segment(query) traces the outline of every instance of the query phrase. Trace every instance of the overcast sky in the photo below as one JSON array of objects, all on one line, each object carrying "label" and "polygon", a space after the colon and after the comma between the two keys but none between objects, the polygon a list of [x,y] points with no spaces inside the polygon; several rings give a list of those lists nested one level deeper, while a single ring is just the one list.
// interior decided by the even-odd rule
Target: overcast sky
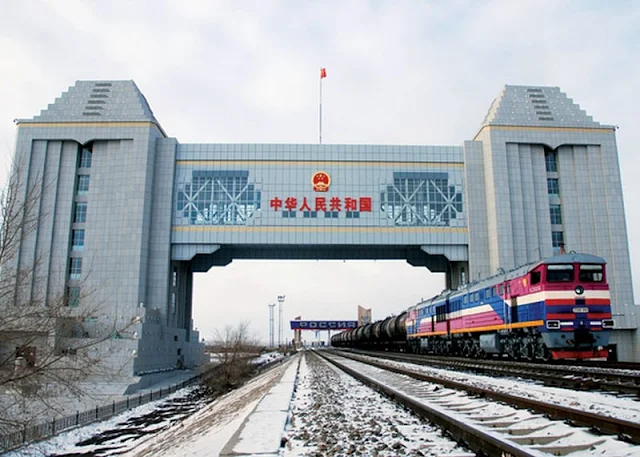
[{"label": "overcast sky", "polygon": [[[318,143],[318,95],[319,67],[327,67],[327,77],[323,83],[323,143],[458,145],[474,137],[490,105],[505,84],[558,86],[599,122],[620,126],[617,134],[637,303],[640,284],[640,213],[638,206],[640,159],[637,149],[640,144],[640,3],[633,1],[356,1],[170,1],[0,0],[0,170],[5,176],[15,141],[14,119],[35,116],[78,79],[133,79],[146,97],[166,133],[182,143]],[[299,314],[308,319],[355,319],[357,304],[373,308],[374,320],[398,312],[422,298],[432,296],[444,287],[443,276],[399,262],[260,262],[238,261],[195,278],[195,325],[206,339],[226,325],[248,320],[255,335],[266,341],[268,333],[268,304],[281,294],[287,295],[282,313],[285,322]]]}]

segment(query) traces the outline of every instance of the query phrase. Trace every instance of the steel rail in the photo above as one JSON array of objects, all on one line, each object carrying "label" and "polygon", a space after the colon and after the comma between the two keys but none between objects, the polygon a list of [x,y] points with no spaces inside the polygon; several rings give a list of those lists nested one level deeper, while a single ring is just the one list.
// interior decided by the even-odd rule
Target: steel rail
[{"label": "steel rail", "polygon": [[393,367],[380,362],[364,359],[354,354],[340,352],[341,356],[361,362],[386,370],[421,380],[442,385],[453,389],[466,391],[475,395],[507,403],[522,408],[533,410],[545,414],[551,418],[569,421],[576,424],[588,427],[603,434],[617,435],[620,439],[636,444],[640,444],[640,424],[620,419],[604,416],[559,405],[555,405],[536,400],[530,399],[475,386],[456,381],[446,379],[397,367]]},{"label": "steel rail", "polygon": [[441,411],[416,400],[410,396],[381,383],[347,366],[332,358],[328,357],[320,351],[313,352],[366,385],[373,388],[422,417],[441,427],[454,439],[480,455],[492,457],[538,457],[545,455],[535,450],[529,449],[510,441],[504,440],[494,433],[487,432],[478,427],[448,415]]},{"label": "steel rail", "polygon": [[470,370],[483,373],[498,374],[504,376],[513,376],[524,377],[544,382],[546,385],[591,391],[600,390],[634,395],[640,399],[640,375],[611,369],[592,368],[575,366],[569,367],[562,365],[543,365],[535,363],[508,361],[483,360],[481,361],[465,359],[448,359],[421,355],[372,351],[352,351],[353,353],[423,365],[436,366],[458,369]]}]

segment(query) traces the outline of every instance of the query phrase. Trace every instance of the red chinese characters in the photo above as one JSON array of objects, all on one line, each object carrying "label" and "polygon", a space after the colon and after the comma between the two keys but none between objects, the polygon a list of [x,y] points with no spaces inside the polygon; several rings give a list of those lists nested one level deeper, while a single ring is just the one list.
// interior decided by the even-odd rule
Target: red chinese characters
[{"label": "red chinese characters", "polygon": [[345,197],[344,202],[344,207],[345,211],[357,211],[358,207],[358,200],[350,197]]},{"label": "red chinese characters", "polygon": [[363,212],[371,212],[372,210],[372,201],[371,197],[361,197],[360,200],[360,211]]},{"label": "red chinese characters", "polygon": [[343,199],[339,197],[316,197],[310,201],[306,196],[302,198],[301,203],[298,198],[290,196],[283,199],[279,197],[272,198],[269,203],[270,207],[275,211],[283,210],[290,211],[341,212],[372,212],[372,197],[362,197],[358,198],[350,197],[344,197]]},{"label": "red chinese characters", "polygon": [[274,197],[270,202],[270,207],[274,209],[274,211],[278,211],[282,206],[283,203],[282,200],[277,197]]},{"label": "red chinese characters", "polygon": [[311,209],[309,205],[308,204],[307,199],[305,196],[303,199],[303,202],[299,209],[301,211],[311,211]]},{"label": "red chinese characters", "polygon": [[295,210],[297,207],[297,199],[294,197],[287,197],[285,200],[285,209],[289,210],[290,211]]}]

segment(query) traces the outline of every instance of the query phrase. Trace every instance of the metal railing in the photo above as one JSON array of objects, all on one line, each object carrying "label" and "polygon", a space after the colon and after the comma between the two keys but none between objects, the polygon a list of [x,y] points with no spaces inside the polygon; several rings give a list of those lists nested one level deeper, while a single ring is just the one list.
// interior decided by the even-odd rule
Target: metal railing
[{"label": "metal railing", "polygon": [[123,412],[165,397],[177,391],[200,381],[208,373],[204,372],[182,382],[170,386],[131,396],[119,401],[114,401],[110,404],[100,406],[80,412],[59,418],[54,418],[47,422],[26,426],[19,430],[0,436],[0,454],[32,442],[47,438],[69,429],[108,419]]},{"label": "metal railing", "polygon": [[[103,421],[121,413],[153,401],[161,399],[179,390],[207,379],[218,366],[214,365],[204,371],[182,382],[163,388],[127,397],[119,401],[114,401],[110,404],[100,406],[60,418],[54,418],[50,421],[24,427],[20,430],[0,436],[0,453],[4,453],[19,447],[25,444],[45,439],[67,430],[95,422]],[[257,374],[283,362],[284,359],[278,359],[255,367]]]}]

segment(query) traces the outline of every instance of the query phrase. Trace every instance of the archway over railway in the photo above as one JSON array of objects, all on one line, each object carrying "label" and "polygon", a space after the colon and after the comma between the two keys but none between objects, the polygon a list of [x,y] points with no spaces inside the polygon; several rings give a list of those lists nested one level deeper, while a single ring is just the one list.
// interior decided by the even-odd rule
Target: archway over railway
[{"label": "archway over railway", "polygon": [[[441,292],[445,286],[445,273],[430,273],[426,268],[415,268],[403,260],[245,260],[237,259],[223,267],[213,267],[206,273],[194,273],[192,304],[194,324],[203,339],[214,338],[227,328],[234,328],[240,324],[247,324],[250,330],[251,339],[279,346],[281,342],[290,341],[293,336],[287,323],[299,316],[304,320],[321,320],[352,321],[358,319],[358,305],[371,309],[372,319],[379,319],[399,312],[423,298],[427,298]],[[281,305],[277,297],[282,295],[286,296]],[[314,334],[307,334],[305,339],[314,340]],[[273,324],[273,339],[270,337]]]}]

